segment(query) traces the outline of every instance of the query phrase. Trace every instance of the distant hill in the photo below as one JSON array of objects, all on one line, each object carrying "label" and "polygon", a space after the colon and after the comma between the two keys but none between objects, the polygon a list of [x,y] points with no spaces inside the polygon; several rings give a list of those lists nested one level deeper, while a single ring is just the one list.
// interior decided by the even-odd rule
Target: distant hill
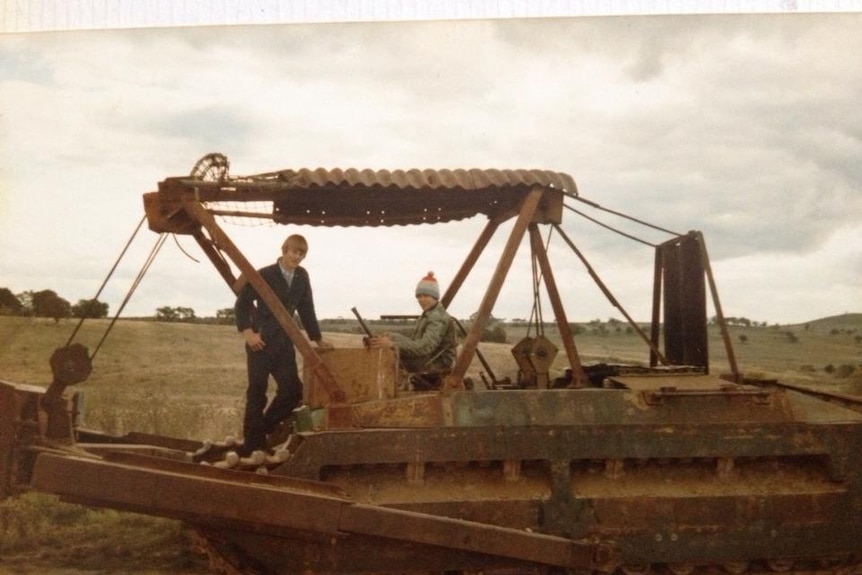
[{"label": "distant hill", "polygon": [[857,330],[862,331],[862,313],[846,313],[838,315],[821,318],[813,320],[792,326],[793,327],[805,328],[819,333],[830,332],[834,329],[842,330]]}]

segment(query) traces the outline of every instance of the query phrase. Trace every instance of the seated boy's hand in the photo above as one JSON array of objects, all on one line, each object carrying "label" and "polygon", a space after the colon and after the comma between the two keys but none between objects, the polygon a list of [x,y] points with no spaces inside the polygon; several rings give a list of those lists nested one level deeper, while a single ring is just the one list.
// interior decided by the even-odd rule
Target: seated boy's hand
[{"label": "seated boy's hand", "polygon": [[386,336],[375,336],[368,338],[368,347],[375,348],[392,348],[393,344],[390,338]]},{"label": "seated boy's hand", "polygon": [[330,350],[334,349],[334,345],[331,343],[325,340],[321,339],[316,342],[317,348],[320,350]]}]

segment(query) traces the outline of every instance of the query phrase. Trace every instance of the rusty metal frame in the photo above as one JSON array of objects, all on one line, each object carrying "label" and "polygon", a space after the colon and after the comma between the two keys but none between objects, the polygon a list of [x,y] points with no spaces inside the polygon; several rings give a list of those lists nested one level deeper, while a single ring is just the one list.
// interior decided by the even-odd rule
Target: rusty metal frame
[{"label": "rusty metal frame", "polygon": [[463,387],[463,379],[475,353],[491,312],[513,261],[518,248],[538,208],[544,192],[543,187],[535,186],[524,197],[516,220],[485,294],[476,313],[476,318],[465,338],[462,349],[457,357],[451,373],[445,379],[445,389],[455,389]]},{"label": "rusty metal frame", "polygon": [[[529,222],[560,223],[563,195],[577,196],[576,186],[568,174],[537,170],[422,170],[394,171],[302,169],[211,181],[192,178],[169,178],[159,183],[159,191],[144,194],[144,205],[152,231],[191,234],[235,294],[244,280],[251,282],[267,302],[266,289],[253,268],[216,223],[211,202],[273,201],[273,212],[268,217],[277,223],[295,222],[332,226],[402,225],[412,223],[439,223],[480,214],[488,215],[489,221],[441,299],[444,306],[449,305],[502,222],[516,216],[516,222],[469,332],[465,336],[465,340],[446,387],[463,388],[463,378],[474,354],[478,354],[478,343]],[[321,373],[321,381],[330,397],[338,399],[330,407],[342,406],[343,392],[291,319],[285,315],[278,320],[311,369]],[[376,207],[392,201],[393,208],[379,221],[343,214],[329,217],[328,208],[359,193]],[[451,207],[445,202],[426,218],[422,209],[425,201],[454,201]],[[241,275],[237,278],[221,252],[236,263]],[[326,220],[314,221],[314,209],[324,210]],[[292,214],[290,206],[308,206],[308,210]],[[399,207],[406,210],[404,217],[398,214]],[[201,227],[207,230],[209,238],[202,232]]]}]

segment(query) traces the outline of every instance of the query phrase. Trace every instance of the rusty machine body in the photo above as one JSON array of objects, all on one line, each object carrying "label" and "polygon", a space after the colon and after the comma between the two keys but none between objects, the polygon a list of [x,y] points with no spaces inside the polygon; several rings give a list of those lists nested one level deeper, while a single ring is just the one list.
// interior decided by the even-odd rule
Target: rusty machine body
[{"label": "rusty machine body", "polygon": [[[168,178],[143,199],[151,231],[192,236],[232,289],[248,280],[276,312],[304,362],[306,397],[294,428],[275,453],[254,461],[225,463],[228,447],[137,433],[116,437],[76,427],[68,387],[87,378],[87,349],[62,347],[52,359],[54,380],[47,389],[0,380],[0,497],[35,490],[58,494],[66,500],[180,519],[196,527],[214,552],[236,571],[260,573],[574,570],[599,573],[782,572],[857,572],[862,551],[862,411],[856,398],[811,393],[775,382],[750,382],[737,368],[701,233],[677,235],[656,247],[652,327],[645,333],[633,322],[650,356],[642,365],[583,364],[562,302],[567,290],[558,285],[539,230],[551,228],[582,258],[559,224],[571,201],[580,201],[574,181],[565,174],[541,171],[430,171],[287,170],[247,177],[230,177],[224,156],[210,155],[188,177]],[[500,225],[512,221],[509,235],[473,321],[465,331],[455,365],[437,392],[413,392],[399,386],[398,365],[391,350],[345,349],[319,355],[216,220],[242,212],[222,209],[223,202],[266,202],[273,222],[298,225],[383,226],[435,223],[483,215],[488,221],[440,300],[448,307]],[[521,242],[526,241],[554,314],[569,369],[565,378],[552,378],[549,370],[557,347],[541,335],[520,341],[511,352],[520,374],[517,382],[470,382],[466,371],[476,357],[482,360],[479,342]],[[710,373],[706,334],[707,295],[711,292],[731,369],[727,375]],[[606,286],[595,276],[603,292],[616,304]],[[350,378],[339,368],[351,364]]]}]

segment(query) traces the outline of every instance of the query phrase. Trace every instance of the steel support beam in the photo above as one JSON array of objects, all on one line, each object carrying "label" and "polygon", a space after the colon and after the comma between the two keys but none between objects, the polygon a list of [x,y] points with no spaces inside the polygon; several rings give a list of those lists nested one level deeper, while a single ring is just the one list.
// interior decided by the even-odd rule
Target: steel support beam
[{"label": "steel support beam", "polygon": [[524,198],[517,218],[491,280],[477,312],[472,326],[464,341],[461,353],[457,357],[451,373],[446,379],[443,387],[450,389],[463,387],[463,378],[470,364],[478,346],[480,339],[519,246],[527,230],[528,224],[532,221],[544,192],[543,188],[536,186]]},{"label": "steel support beam", "polygon": [[529,229],[532,252],[538,261],[555,316],[560,336],[562,340],[572,372],[573,377],[578,387],[586,386],[588,382],[581,365],[580,359],[560,296],[550,263],[536,224],[531,222]]}]

